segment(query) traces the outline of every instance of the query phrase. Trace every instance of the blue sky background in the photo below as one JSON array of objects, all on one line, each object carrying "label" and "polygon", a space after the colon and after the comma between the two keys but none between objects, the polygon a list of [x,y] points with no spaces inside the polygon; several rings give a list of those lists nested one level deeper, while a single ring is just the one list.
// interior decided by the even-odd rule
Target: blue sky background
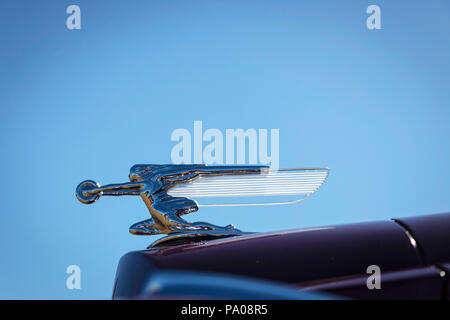
[{"label": "blue sky background", "polygon": [[[449,133],[450,105],[450,1],[214,1],[0,1],[0,191],[2,203],[0,230],[0,298],[110,299],[117,263],[121,256],[131,250],[143,249],[156,238],[130,236],[127,229],[131,224],[149,217],[140,198],[106,198],[88,207],[79,203],[74,196],[75,187],[81,180],[93,179],[103,184],[126,181],[129,168],[135,163],[170,163],[171,133],[176,128],[193,129],[193,120],[202,120],[204,128],[280,128],[280,168],[328,166],[331,170],[329,180],[317,194],[301,204],[281,207],[231,208],[205,208],[188,219],[209,221],[223,225],[232,223],[244,230],[264,231],[355,222],[450,211]],[[66,267],[72,264],[80,265],[82,272],[82,290],[66,290]],[[79,4],[82,14],[82,30],[66,29],[66,6]],[[382,30],[366,29],[366,7],[371,4],[380,5]]]}]

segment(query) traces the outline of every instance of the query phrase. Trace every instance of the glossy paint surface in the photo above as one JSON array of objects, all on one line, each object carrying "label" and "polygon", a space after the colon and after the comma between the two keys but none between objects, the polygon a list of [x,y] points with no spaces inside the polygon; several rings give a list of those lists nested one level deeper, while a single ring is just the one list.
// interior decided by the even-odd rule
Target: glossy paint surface
[{"label": "glossy paint surface", "polygon": [[[296,286],[303,284],[310,287],[322,283],[322,287],[332,292],[339,292],[358,298],[357,292],[363,288],[368,275],[366,271],[369,265],[378,265],[388,281],[384,284],[393,289],[381,298],[394,298],[402,292],[411,292],[411,288],[422,287],[422,293],[429,298],[439,298],[443,294],[445,277],[440,267],[425,267],[430,253],[435,261],[445,261],[448,257],[448,246],[440,246],[440,241],[448,236],[450,214],[442,214],[402,220],[416,227],[413,235],[420,235],[420,239],[427,239],[424,244],[412,237],[412,233],[394,220],[293,230],[258,234],[174,246],[133,252],[123,257],[118,268],[116,288],[116,294],[132,296],[138,294],[142,283],[155,270],[189,270],[226,273],[273,281]],[[367,298],[366,292],[361,294],[361,298]],[[422,297],[413,294],[412,298]]]},{"label": "glossy paint surface", "polygon": [[425,264],[432,264],[450,261],[450,214],[444,213],[445,214],[440,214],[394,219],[404,226],[417,242]]}]

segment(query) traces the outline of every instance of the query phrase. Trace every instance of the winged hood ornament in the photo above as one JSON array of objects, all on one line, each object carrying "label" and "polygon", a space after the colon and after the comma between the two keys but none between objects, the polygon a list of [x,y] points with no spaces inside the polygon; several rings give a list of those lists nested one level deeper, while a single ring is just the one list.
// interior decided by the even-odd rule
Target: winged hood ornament
[{"label": "winged hood ornament", "polygon": [[274,170],[266,166],[207,166],[203,164],[183,165],[167,165],[137,164],[130,169],[129,178],[130,182],[102,186],[93,180],[87,180],[80,183],[76,189],[76,196],[83,204],[90,204],[98,200],[102,196],[119,196],[128,195],[141,196],[152,217],[130,226],[130,233],[138,235],[147,235],[166,234],[167,236],[156,241],[149,247],[194,239],[209,239],[247,234],[231,225],[225,226],[219,226],[206,222],[188,222],[181,216],[197,211],[200,206],[236,206],[284,204],[302,201],[317,191],[327,178],[329,172],[329,168],[289,169]]}]

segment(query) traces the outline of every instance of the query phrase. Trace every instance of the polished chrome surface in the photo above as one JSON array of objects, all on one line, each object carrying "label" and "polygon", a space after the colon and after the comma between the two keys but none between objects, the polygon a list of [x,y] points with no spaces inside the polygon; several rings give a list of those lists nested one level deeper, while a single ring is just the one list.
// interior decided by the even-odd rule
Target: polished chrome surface
[{"label": "polished chrome surface", "polygon": [[[102,196],[117,196],[128,195],[141,196],[152,217],[132,225],[129,230],[132,234],[143,235],[168,234],[164,238],[157,240],[152,246],[199,238],[209,239],[246,234],[237,229],[233,225],[219,226],[206,222],[188,222],[180,216],[197,211],[199,206],[193,198],[211,197],[218,198],[228,197],[290,195],[300,197],[293,201],[279,202],[284,203],[300,201],[312,194],[322,185],[328,174],[328,168],[306,169],[272,170],[264,166],[207,166],[202,164],[196,165],[145,165],[134,165],[130,170],[129,178],[130,182],[100,186],[97,182],[90,180],[82,181],[76,189],[76,196],[80,202],[87,204],[95,202]],[[237,205],[278,204],[278,202],[263,203],[219,204],[220,205]]]},{"label": "polished chrome surface", "polygon": [[[196,202],[188,198],[168,195],[167,190],[177,184],[189,182],[201,176],[234,175],[241,174],[258,174],[267,167],[257,166],[218,166],[192,165],[135,165],[130,170],[129,178],[131,182],[101,186],[95,181],[87,180],[80,183],[76,190],[76,196],[81,203],[89,204],[98,200],[102,196],[140,195],[150,212],[151,218],[134,224],[129,229],[132,234],[145,235],[166,234],[172,237],[162,238],[166,241],[182,237],[191,238],[203,236],[208,237],[218,237],[238,235],[243,233],[232,225],[223,227],[204,222],[195,222],[191,223],[185,220],[181,216],[199,210]],[[161,239],[155,245],[161,243]]]}]

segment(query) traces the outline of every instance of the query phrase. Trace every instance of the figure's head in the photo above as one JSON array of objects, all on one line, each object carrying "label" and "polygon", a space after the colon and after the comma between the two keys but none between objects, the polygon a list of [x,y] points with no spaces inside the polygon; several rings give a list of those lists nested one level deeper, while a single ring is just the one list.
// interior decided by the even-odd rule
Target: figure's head
[{"label": "figure's head", "polygon": [[150,176],[151,172],[151,168],[147,165],[139,165],[139,164],[131,167],[129,175],[129,178],[131,182],[139,182],[145,180]]},{"label": "figure's head", "polygon": [[136,164],[131,167],[129,175],[129,178],[131,182],[140,182],[142,181],[153,182],[154,175],[162,169],[166,168],[167,166],[168,165],[163,165],[143,164]]}]

